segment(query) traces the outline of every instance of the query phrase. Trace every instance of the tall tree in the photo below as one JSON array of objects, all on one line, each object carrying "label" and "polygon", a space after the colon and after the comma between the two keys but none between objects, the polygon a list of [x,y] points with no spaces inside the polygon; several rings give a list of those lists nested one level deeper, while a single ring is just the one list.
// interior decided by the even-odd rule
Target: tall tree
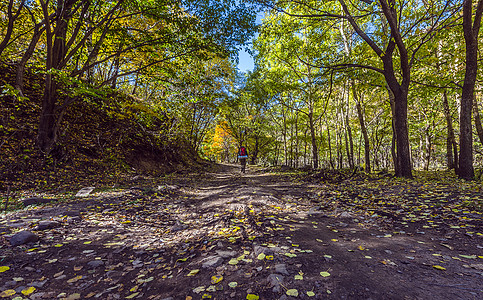
[{"label": "tall tree", "polygon": [[[411,155],[410,150],[408,128],[408,96],[411,79],[411,69],[421,46],[431,40],[437,31],[456,11],[457,4],[447,0],[443,3],[434,0],[430,1],[404,3],[394,0],[369,0],[348,2],[344,0],[339,0],[341,11],[332,1],[328,4],[309,1],[273,1],[269,5],[275,9],[296,18],[310,18],[328,21],[326,26],[332,26],[330,21],[346,19],[356,33],[370,48],[377,58],[373,65],[364,64],[346,63],[330,66],[337,68],[358,67],[370,69],[383,75],[388,87],[394,96],[394,126],[397,150],[395,170],[397,176],[406,177],[412,177]],[[325,67],[329,66],[327,62],[321,62]]]},{"label": "tall tree", "polygon": [[481,23],[481,19],[483,12],[483,0],[477,0],[474,16],[473,13],[474,0],[464,0],[463,5],[463,29],[466,48],[466,57],[465,61],[466,65],[464,81],[462,90],[460,118],[460,153],[458,171],[458,177],[469,180],[474,179],[473,156],[472,120],[473,101],[475,85],[478,69],[478,37]]}]

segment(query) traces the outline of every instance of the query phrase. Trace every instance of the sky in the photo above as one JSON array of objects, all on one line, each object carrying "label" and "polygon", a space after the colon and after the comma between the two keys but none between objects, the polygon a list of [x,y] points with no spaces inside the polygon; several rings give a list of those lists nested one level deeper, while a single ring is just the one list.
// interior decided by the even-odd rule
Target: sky
[{"label": "sky", "polygon": [[[239,57],[238,70],[242,72],[253,71],[254,67],[254,61],[252,56],[243,49],[239,51]],[[256,23],[260,25],[264,16],[264,12],[259,12],[257,15],[256,19]],[[258,34],[254,35],[257,36],[257,35]]]},{"label": "sky", "polygon": [[238,70],[242,72],[253,71],[254,66],[254,62],[253,59],[249,53],[242,49],[239,53],[239,57]]}]

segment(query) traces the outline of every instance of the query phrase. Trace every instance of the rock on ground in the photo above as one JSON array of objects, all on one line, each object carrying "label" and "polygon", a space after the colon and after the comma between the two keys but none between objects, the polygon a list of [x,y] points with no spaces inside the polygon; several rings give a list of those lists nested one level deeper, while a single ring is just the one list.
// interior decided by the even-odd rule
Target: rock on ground
[{"label": "rock on ground", "polygon": [[40,238],[35,234],[29,231],[21,231],[14,235],[10,238],[10,244],[13,246],[17,246],[29,243],[37,242]]}]

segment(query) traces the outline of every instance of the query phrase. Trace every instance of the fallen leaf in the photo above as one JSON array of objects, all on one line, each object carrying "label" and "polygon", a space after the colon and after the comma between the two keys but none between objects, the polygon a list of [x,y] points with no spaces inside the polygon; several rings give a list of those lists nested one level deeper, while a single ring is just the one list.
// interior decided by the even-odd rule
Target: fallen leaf
[{"label": "fallen leaf", "polygon": [[78,275],[80,276],[77,276],[66,281],[69,283],[73,283],[76,282],[81,279],[82,279],[82,275]]},{"label": "fallen leaf", "polygon": [[261,260],[265,259],[266,255],[264,253],[260,253],[257,257],[257,259]]},{"label": "fallen leaf", "polygon": [[328,272],[322,271],[324,272],[320,272],[320,275],[323,277],[329,277],[331,274]]},{"label": "fallen leaf", "polygon": [[0,266],[0,273],[7,271],[11,268],[7,266]]},{"label": "fallen leaf", "polygon": [[66,298],[64,299],[66,300],[76,300],[81,298],[81,295],[79,293],[75,293],[70,295]]},{"label": "fallen leaf", "polygon": [[234,265],[238,264],[239,261],[235,258],[231,259],[228,263],[228,264],[233,265]]},{"label": "fallen leaf", "polygon": [[258,300],[259,298],[259,296],[254,294],[247,294],[246,299],[249,300]]},{"label": "fallen leaf", "polygon": [[21,293],[26,296],[28,296],[33,293],[36,289],[35,287],[29,287],[29,288],[22,290]]},{"label": "fallen leaf", "polygon": [[193,292],[194,292],[198,294],[206,290],[206,287],[204,286],[200,286],[198,287],[194,289],[193,288]]},{"label": "fallen leaf", "polygon": [[130,295],[125,297],[127,299],[132,299],[136,297],[138,294],[139,296],[139,292],[135,292],[137,293],[134,293]]},{"label": "fallen leaf", "polygon": [[289,296],[298,297],[299,294],[297,289],[290,289],[286,291],[286,294]]},{"label": "fallen leaf", "polygon": [[303,280],[303,276],[299,274],[298,274],[294,276],[294,279],[297,280]]},{"label": "fallen leaf", "polygon": [[447,269],[443,267],[438,265],[433,265],[433,268],[440,270],[444,270],[443,271]]},{"label": "fallen leaf", "polygon": [[189,274],[186,275],[188,276],[193,276],[199,273],[200,270],[198,269],[193,269],[195,270],[191,270]]},{"label": "fallen leaf", "polygon": [[233,288],[237,287],[238,283],[236,282],[231,282],[227,285],[232,288]]},{"label": "fallen leaf", "polygon": [[212,284],[216,284],[223,280],[223,276],[221,275],[215,275],[211,277],[211,282]]},{"label": "fallen leaf", "polygon": [[11,289],[7,290],[6,290],[0,293],[0,297],[4,298],[12,296],[12,295],[16,294],[16,291]]},{"label": "fallen leaf", "polygon": [[316,296],[314,295],[316,294],[312,291],[307,291],[306,294],[310,297]]}]

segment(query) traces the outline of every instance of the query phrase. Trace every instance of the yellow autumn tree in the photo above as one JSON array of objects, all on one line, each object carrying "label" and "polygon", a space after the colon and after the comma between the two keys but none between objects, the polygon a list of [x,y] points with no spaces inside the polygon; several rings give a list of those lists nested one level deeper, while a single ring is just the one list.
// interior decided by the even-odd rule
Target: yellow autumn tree
[{"label": "yellow autumn tree", "polygon": [[203,149],[204,154],[209,158],[213,160],[221,162],[222,161],[229,162],[231,158],[235,157],[237,146],[236,141],[233,137],[226,121],[220,121],[216,126],[212,132],[213,133],[208,135],[206,140]]}]

